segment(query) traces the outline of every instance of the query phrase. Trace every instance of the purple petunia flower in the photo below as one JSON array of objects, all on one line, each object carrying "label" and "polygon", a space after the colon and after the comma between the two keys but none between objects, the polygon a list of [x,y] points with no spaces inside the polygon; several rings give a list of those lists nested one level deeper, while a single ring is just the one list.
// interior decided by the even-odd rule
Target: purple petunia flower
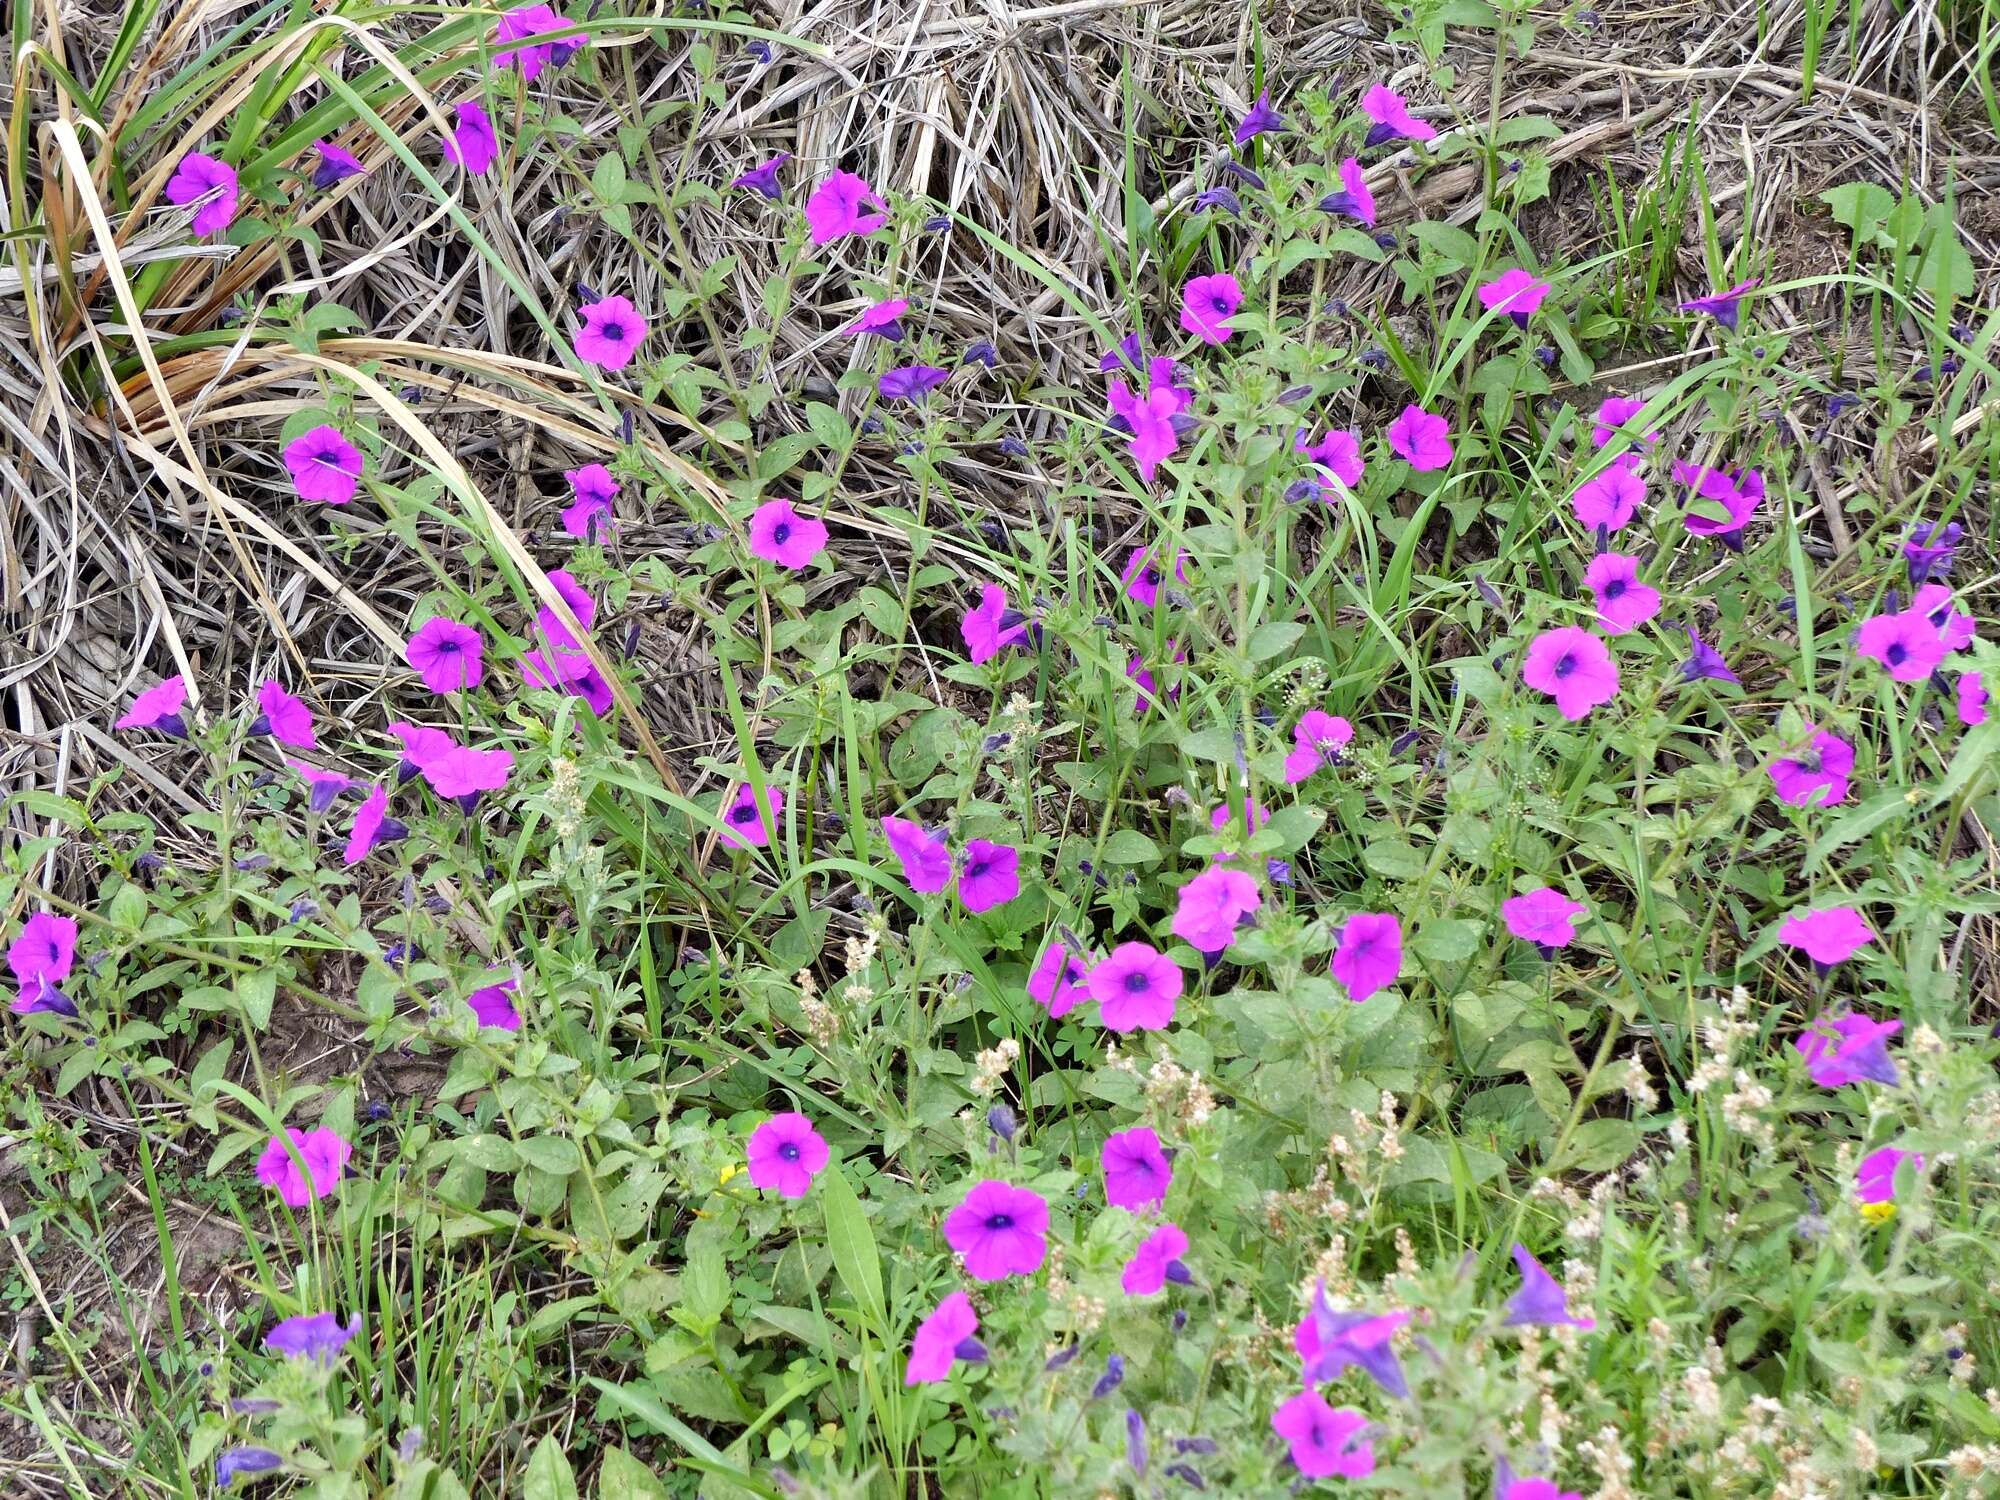
[{"label": "purple petunia flower", "polygon": [[354,1148],[334,1130],[320,1127],[306,1133],[289,1127],[285,1135],[303,1163],[303,1170],[284,1140],[273,1137],[258,1159],[255,1176],[259,1182],[278,1191],[282,1203],[297,1209],[334,1193]]},{"label": "purple petunia flower", "polygon": [[1512,1255],[1522,1277],[1522,1285],[1507,1306],[1506,1326],[1569,1326],[1588,1331],[1596,1326],[1593,1318],[1572,1316],[1568,1311],[1564,1289],[1521,1244],[1512,1247]]},{"label": "purple petunia flower", "polygon": [[[846,236],[870,234],[887,221],[887,205],[865,180],[853,173],[838,169],[821,182],[808,199],[806,209],[811,241],[817,247]],[[883,211],[878,213],[863,213],[869,206]]]},{"label": "purple petunia flower", "polygon": [[187,737],[187,727],[183,712],[186,699],[186,681],[181,675],[174,675],[139,693],[126,713],[115,722],[114,728],[121,730],[148,729],[177,738]]},{"label": "purple petunia flower", "polygon": [[1580,483],[1571,494],[1571,505],[1577,520],[1590,531],[1616,532],[1630,522],[1647,495],[1646,482],[1635,466],[1620,459]]},{"label": "purple petunia flower", "polygon": [[1233,142],[1239,149],[1261,134],[1281,132],[1287,128],[1284,118],[1270,104],[1269,91],[1265,88],[1233,132]]},{"label": "purple petunia flower", "polygon": [[1793,1048],[1807,1064],[1809,1075],[1818,1086],[1836,1088],[1866,1080],[1894,1086],[1899,1082],[1898,1072],[1885,1043],[1902,1029],[1901,1021],[1875,1022],[1860,1014],[1848,1013],[1821,1018],[1793,1040]]},{"label": "purple petunia flower", "polygon": [[1295,786],[1308,779],[1320,769],[1337,764],[1353,733],[1352,725],[1343,717],[1331,715],[1317,709],[1304,711],[1293,730],[1294,748],[1287,756],[1284,765],[1285,781]]},{"label": "purple petunia flower", "polygon": [[441,616],[434,616],[425,622],[405,644],[405,659],[432,692],[441,695],[478,687],[483,677],[483,641],[477,629]]},{"label": "purple petunia flower", "polygon": [[1837,906],[1788,915],[1780,927],[1778,940],[1786,946],[1801,949],[1822,973],[1852,957],[1855,952],[1877,940],[1875,933],[1858,911],[1848,906]]},{"label": "purple petunia flower", "polygon": [[[1132,548],[1120,576],[1127,595],[1145,608],[1156,607],[1163,576],[1153,557],[1153,548]],[[1185,549],[1175,550],[1174,572],[1176,580],[1183,584],[1187,583]]]},{"label": "purple petunia flower", "polygon": [[961,633],[973,665],[982,664],[1008,647],[1022,643],[1030,634],[1029,622],[1018,612],[1009,607],[1005,590],[997,584],[989,583],[982,586],[981,604],[967,611],[961,622]]},{"label": "purple petunia flower", "polygon": [[1399,919],[1393,914],[1357,913],[1343,924],[1330,966],[1331,976],[1344,987],[1351,1002],[1360,1003],[1396,982],[1402,959],[1402,933]]},{"label": "purple petunia flower", "polygon": [[19,994],[11,1009],[20,1014],[47,1012],[75,1017],[77,1010],[58,987],[72,972],[79,929],[73,918],[39,911],[28,917],[7,951],[7,962],[18,983]]},{"label": "purple petunia flower", "polygon": [[[1181,433],[1176,420],[1186,410],[1190,400],[1181,388],[1152,379],[1144,396],[1135,395],[1120,378],[1107,382],[1107,400],[1114,413],[1114,424],[1121,421],[1130,436],[1131,452],[1144,482],[1153,483],[1159,463],[1177,450]],[[1172,361],[1155,360],[1155,367]]]},{"label": "purple petunia flower", "polygon": [[346,439],[339,429],[327,423],[313,427],[285,446],[281,455],[299,498],[340,506],[351,502],[366,466],[360,449]]},{"label": "purple petunia flower", "polygon": [[475,989],[468,994],[466,1002],[479,1028],[494,1028],[512,1033],[521,1030],[522,1018],[513,1001],[513,996],[517,988],[517,981],[510,976],[496,983]]},{"label": "purple petunia flower", "polygon": [[1558,711],[1568,721],[1578,721],[1617,695],[1620,680],[1617,666],[1603,640],[1578,627],[1557,627],[1540,632],[1530,643],[1522,664],[1522,679],[1528,686],[1553,697]]},{"label": "purple petunia flower", "polygon": [[977,363],[987,370],[996,369],[1000,361],[999,352],[993,342],[986,340],[980,340],[967,345],[961,358],[961,365]]},{"label": "purple petunia flower", "polygon": [[1215,863],[1181,888],[1170,930],[1203,954],[1219,954],[1229,947],[1242,920],[1260,907],[1262,898],[1255,880],[1247,874]]},{"label": "purple petunia flower", "polygon": [[730,187],[753,191],[771,201],[778,201],[783,197],[777,176],[784,163],[791,159],[791,153],[781,153],[747,170],[732,180]]},{"label": "purple petunia flower", "polygon": [[1236,193],[1226,186],[1217,185],[1201,190],[1192,201],[1192,207],[1196,212],[1222,211],[1232,216],[1241,216],[1242,204]]},{"label": "purple petunia flower", "polygon": [[1071,954],[1062,940],[1050,939],[1030,976],[1027,987],[1029,995],[1054,1018],[1061,1018],[1088,996],[1086,966],[1079,957]]},{"label": "purple petunia flower", "polygon": [[361,1328],[361,1321],[358,1315],[345,1325],[332,1312],[289,1317],[275,1324],[265,1338],[263,1346],[272,1352],[330,1367],[339,1353]]},{"label": "purple petunia flower", "polygon": [[1504,312],[1520,329],[1527,329],[1532,314],[1537,311],[1551,290],[1550,284],[1519,268],[1510,268],[1494,280],[1479,287],[1477,295],[1481,305],[1488,310]]},{"label": "purple petunia flower", "polygon": [[429,726],[418,725],[404,721],[396,721],[387,726],[403,748],[397,775],[398,785],[405,784],[419,774],[428,763],[457,746],[449,732]]},{"label": "purple petunia flower", "polygon": [[1274,1431],[1287,1442],[1294,1465],[1307,1480],[1332,1477],[1361,1478],[1373,1473],[1376,1464],[1371,1444],[1364,1439],[1369,1425],[1364,1414],[1352,1408],[1335,1408],[1316,1391],[1308,1389],[1286,1401],[1274,1413],[1270,1422]]},{"label": "purple petunia flower", "polygon": [[946,1216],[944,1230],[947,1244],[962,1257],[967,1274],[980,1281],[993,1282],[1014,1275],[1032,1275],[1044,1263],[1049,1213],[1047,1203],[1039,1194],[994,1178],[975,1183],[958,1206]]},{"label": "purple petunia flower", "polygon": [[1693,535],[1712,538],[1739,552],[1742,546],[1741,533],[1763,500],[1766,491],[1760,472],[1753,469],[1740,472],[1703,467],[1676,460],[1672,470],[1675,482],[1690,487],[1689,510],[1684,519],[1684,527]]},{"label": "purple petunia flower", "polygon": [[314,188],[324,191],[347,179],[365,174],[367,169],[351,152],[331,142],[322,139],[312,142],[312,149],[319,153],[320,160],[311,178]]},{"label": "purple petunia flower", "polygon": [[915,1334],[906,1368],[905,1385],[910,1386],[944,1380],[954,1360],[961,1359],[976,1362],[985,1359],[985,1349],[973,1336],[980,1323],[965,1291],[954,1291],[942,1300],[920,1325]]},{"label": "purple petunia flower", "polygon": [[925,364],[914,364],[885,371],[878,379],[878,391],[884,401],[921,400],[949,378],[950,370]]},{"label": "purple petunia flower", "polygon": [[787,1199],[804,1199],[812,1182],[830,1160],[830,1149],[805,1115],[795,1112],[775,1114],[755,1128],[747,1146],[748,1174],[752,1184],[762,1190],[774,1190]]},{"label": "purple petunia flower", "polygon": [[179,206],[201,203],[189,225],[196,235],[211,235],[226,230],[235,217],[239,202],[239,180],[236,170],[220,159],[201,153],[191,153],[182,158],[166,185],[165,195],[169,203]]},{"label": "purple petunia flower", "polygon": [[612,502],[622,489],[607,467],[600,463],[591,463],[563,473],[572,490],[573,503],[561,510],[562,527],[568,535],[588,541],[602,528],[610,526],[612,515]]},{"label": "purple petunia flower", "polygon": [[1389,1342],[1395,1333],[1410,1320],[1407,1310],[1378,1315],[1335,1310],[1328,1300],[1323,1281],[1317,1286],[1311,1314],[1313,1354],[1306,1360],[1305,1377],[1310,1384],[1330,1381],[1351,1365],[1367,1372],[1388,1395],[1401,1399],[1409,1396],[1409,1387]]},{"label": "purple petunia flower", "polygon": [[901,319],[911,306],[907,298],[894,298],[878,302],[865,309],[860,316],[839,331],[845,336],[875,335],[891,342],[900,342],[906,334]]},{"label": "purple petunia flower", "polygon": [[889,815],[881,820],[882,830],[907,882],[915,892],[927,894],[944,890],[951,877],[951,862],[943,832],[931,833],[914,821]]},{"label": "purple petunia flower", "polygon": [[1768,770],[1779,801],[1792,806],[1834,806],[1846,800],[1855,759],[1853,746],[1830,732],[1815,730],[1808,726],[1810,737],[1805,750],[1775,760]]},{"label": "purple petunia flower", "polygon": [[1976,634],[1976,622],[1971,616],[1957,612],[1952,606],[1953,594],[1948,584],[1930,581],[1918,588],[1911,602],[1910,611],[1924,615],[1936,630],[1947,652],[1959,651],[1970,645]]},{"label": "purple petunia flower", "polygon": [[435,794],[442,799],[455,800],[469,812],[475,807],[481,794],[504,789],[513,765],[513,755],[505,749],[479,749],[456,745],[431,760],[420,769]]},{"label": "purple petunia flower", "polygon": [[958,898],[968,912],[978,914],[1013,900],[1020,893],[1021,885],[1018,872],[1019,851],[1016,847],[980,839],[970,839],[964,844],[957,885]]},{"label": "purple petunia flower", "polygon": [[324,814],[338,797],[345,793],[354,783],[351,779],[338,773],[327,771],[299,760],[287,758],[287,763],[307,784],[309,792],[309,810],[316,815]]},{"label": "purple petunia flower", "polygon": [[1925,1159],[1921,1154],[1912,1153],[1890,1146],[1881,1148],[1861,1160],[1855,1174],[1858,1200],[1863,1206],[1893,1204],[1895,1199],[1895,1179],[1904,1162],[1910,1163],[1915,1173],[1922,1173]]},{"label": "purple petunia flower", "polygon": [[1690,646],[1690,655],[1679,668],[1683,680],[1690,682],[1705,679],[1713,679],[1737,683],[1741,681],[1729,667],[1719,651],[1702,641],[1691,626],[1687,630]]},{"label": "purple petunia flower", "polygon": [[1308,445],[1304,429],[1295,433],[1293,447],[1295,452],[1303,455],[1317,471],[1309,478],[1322,500],[1334,500],[1339,492],[1316,472],[1322,471],[1350,491],[1360,483],[1364,472],[1360,434],[1352,429],[1334,429],[1316,443]]},{"label": "purple petunia flower", "polygon": [[609,683],[588,656],[579,650],[573,651],[553,648],[547,652],[529,651],[522,654],[523,678],[528,687],[558,691],[580,698],[598,718],[609,713],[615,702],[615,695]]},{"label": "purple petunia flower", "polygon": [[1657,590],[1639,581],[1639,559],[1615,552],[1604,552],[1592,559],[1584,574],[1584,581],[1596,603],[1598,628],[1608,634],[1621,634],[1636,628],[1654,617],[1660,608],[1660,596]]},{"label": "purple petunia flower", "polygon": [[1192,1285],[1192,1276],[1180,1258],[1189,1248],[1188,1236],[1175,1224],[1166,1223],[1153,1230],[1141,1244],[1121,1274],[1121,1287],[1127,1296],[1149,1296],[1159,1293],[1167,1282],[1183,1285]]},{"label": "purple petunia flower", "polygon": [[581,306],[578,311],[581,326],[575,336],[574,345],[578,357],[609,372],[616,372],[627,367],[648,335],[649,325],[630,300],[621,295],[611,295]]},{"label": "purple petunia flower", "polygon": [[1726,291],[1700,297],[1678,304],[1678,310],[1711,315],[1727,329],[1733,332],[1739,327],[1740,304],[1745,295],[1759,284],[1757,278],[1739,283]]},{"label": "purple petunia flower", "polygon": [[1365,146],[1372,147],[1394,139],[1408,139],[1421,142],[1434,139],[1437,134],[1435,128],[1411,115],[1402,96],[1378,83],[1368,88],[1361,98],[1361,110],[1372,123],[1364,142]]},{"label": "purple petunia flower", "polygon": [[738,785],[721,810],[721,820],[725,827],[717,835],[720,843],[732,848],[767,847],[785,803],[783,789],[767,781],[765,788],[765,806],[760,812],[753,787],[747,781]]},{"label": "purple petunia flower", "polygon": [[493,36],[495,66],[502,69],[513,67],[518,69],[524,81],[533,82],[553,61],[551,44],[531,43],[531,38],[563,29],[568,25],[547,3],[532,3],[516,7],[503,13],[496,23]]},{"label": "purple petunia flower", "polygon": [[1561,1490],[1554,1481],[1544,1477],[1531,1476],[1518,1478],[1509,1477],[1503,1487],[1496,1476],[1496,1500],[1584,1500],[1580,1492]]},{"label": "purple petunia flower", "polygon": [[1153,1129],[1141,1126],[1111,1135],[1102,1149],[1101,1164],[1108,1204],[1138,1213],[1159,1207],[1164,1201],[1172,1180],[1171,1166]]},{"label": "purple petunia flower", "polygon": [[1389,427],[1387,435],[1390,449],[1409,464],[1416,473],[1432,472],[1447,467],[1453,461],[1454,449],[1449,437],[1449,427],[1445,418],[1430,413],[1415,405],[1408,405]]},{"label": "purple petunia flower", "polygon": [[1963,537],[1963,526],[1956,521],[1942,525],[1919,523],[1913,526],[1901,549],[1907,565],[1910,582],[1913,588],[1920,587],[1934,578],[1942,579],[1948,575],[1954,561],[1956,549]]},{"label": "purple petunia flower", "polygon": [[798,570],[805,568],[826,546],[829,533],[823,522],[816,518],[801,515],[789,500],[775,499],[758,506],[752,515],[749,528],[750,549],[753,555],[787,569]]},{"label": "purple petunia flower", "polygon": [[312,714],[303,701],[288,692],[276,680],[267,680],[259,686],[258,701],[261,712],[248,731],[253,735],[270,735],[284,745],[311,750],[319,750]]},{"label": "purple petunia flower", "polygon": [[1372,230],[1377,225],[1377,205],[1357,158],[1349,156],[1339,164],[1338,171],[1341,187],[1319,199],[1318,208],[1328,214],[1353,218]]},{"label": "purple petunia flower", "polygon": [[1233,331],[1225,324],[1242,306],[1243,294],[1237,278],[1227,272],[1191,278],[1182,288],[1179,326],[1205,344],[1219,347],[1227,342]]},{"label": "purple petunia flower", "polygon": [[1879,662],[1893,681],[1907,683],[1927,680],[1949,653],[1937,628],[1921,610],[1912,610],[1876,615],[1863,622],[1854,639],[1858,653]]},{"label": "purple petunia flower", "polygon": [[388,796],[386,788],[378,785],[370,788],[369,794],[357,810],[351,823],[343,854],[343,864],[350,867],[361,862],[380,844],[407,837],[408,828],[398,820],[386,815]]},{"label": "purple petunia flower", "polygon": [[[1597,411],[1592,431],[1592,445],[1600,449],[1608,445],[1614,437],[1626,430],[1626,425],[1644,409],[1646,402],[1641,399],[1612,396],[1604,398]],[[1656,431],[1635,435],[1640,446],[1649,447],[1657,444],[1662,436]]]},{"label": "purple petunia flower", "polygon": [[454,130],[440,144],[444,158],[472,175],[483,175],[493,164],[499,153],[498,139],[490,117],[478,103],[468,100],[456,105]]},{"label": "purple petunia flower", "polygon": [[1546,959],[1575,939],[1575,919],[1589,911],[1587,905],[1573,900],[1563,893],[1548,887],[1537,887],[1502,902],[1501,912],[1509,932],[1516,938],[1534,944]]},{"label": "purple petunia flower", "polygon": [[1962,726],[1973,727],[1985,723],[1989,715],[1989,693],[1980,671],[1969,671],[1958,675],[1955,688],[1955,709]]},{"label": "purple petunia flower", "polygon": [[1101,1022],[1107,1029],[1123,1034],[1142,1029],[1163,1029],[1172,1022],[1184,981],[1180,967],[1150,945],[1136,940],[1120,944],[1091,968],[1088,980],[1089,995],[1099,1003]]}]

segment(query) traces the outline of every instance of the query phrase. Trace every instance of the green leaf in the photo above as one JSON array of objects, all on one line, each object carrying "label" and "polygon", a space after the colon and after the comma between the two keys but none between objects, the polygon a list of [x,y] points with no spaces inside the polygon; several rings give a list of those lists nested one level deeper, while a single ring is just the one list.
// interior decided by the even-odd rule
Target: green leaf
[{"label": "green leaf", "polygon": [[1112,864],[1138,864],[1156,861],[1162,856],[1157,844],[1147,835],[1131,829],[1123,829],[1113,834],[1106,842],[1103,853],[1104,862]]},{"label": "green leaf", "polygon": [[474,1166],[486,1171],[507,1172],[516,1170],[520,1164],[518,1152],[513,1144],[497,1134],[483,1133],[464,1137],[450,1145],[452,1154]]},{"label": "green leaf", "polygon": [[611,1447],[605,1451],[598,1475],[597,1500],[668,1500],[669,1492],[652,1471],[622,1447]]},{"label": "green leaf", "polygon": [[1260,662],[1290,650],[1304,634],[1304,626],[1298,623],[1272,622],[1258,627],[1252,634],[1244,649],[1251,662]]},{"label": "green leaf", "polygon": [[515,1142],[515,1148],[522,1160],[529,1165],[552,1174],[565,1176],[582,1166],[581,1152],[573,1141],[565,1138],[548,1136],[537,1136]]},{"label": "green leaf", "polygon": [[1482,930],[1479,924],[1465,919],[1435,919],[1421,925],[1411,945],[1422,958],[1437,963],[1460,963],[1470,959],[1478,951]]},{"label": "green leaf", "polygon": [[1575,1131],[1560,1157],[1549,1164],[1550,1172],[1608,1172],[1622,1166],[1637,1148],[1640,1136],[1639,1128],[1629,1121],[1616,1119],[1595,1119],[1583,1123]]},{"label": "green leaf", "polygon": [[718,1321],[728,1309],[731,1297],[731,1284],[727,1262],[721,1243],[712,1234],[696,1242],[691,1236],[688,1261],[683,1272],[681,1287],[682,1305],[696,1318],[703,1321]]},{"label": "green leaf", "polygon": [[877,1334],[886,1338],[888,1325],[879,1248],[860,1203],[840,1168],[835,1166],[822,1173],[819,1182],[822,1211],[825,1219],[828,1249],[841,1282]]},{"label": "green leaf", "polygon": [[558,1439],[549,1433],[538,1444],[527,1466],[522,1489],[523,1500],[577,1500],[578,1491],[573,1471]]},{"label": "green leaf", "polygon": [[269,1027],[277,986],[277,976],[273,970],[264,969],[238,975],[234,987],[237,1000],[255,1029],[262,1031]]},{"label": "green leaf", "polygon": [[591,176],[592,188],[601,205],[608,206],[622,202],[627,176],[626,167],[622,158],[614,152],[608,152],[598,158]]},{"label": "green leaf", "polygon": [[1829,205],[1833,218],[1850,229],[1855,245],[1875,243],[1896,202],[1895,196],[1883,187],[1871,182],[1854,182],[1840,185],[1822,192],[1818,197]]},{"label": "green leaf", "polygon": [[843,415],[834,407],[817,402],[806,404],[805,415],[809,431],[825,445],[836,450],[845,450],[853,441],[852,429]]}]

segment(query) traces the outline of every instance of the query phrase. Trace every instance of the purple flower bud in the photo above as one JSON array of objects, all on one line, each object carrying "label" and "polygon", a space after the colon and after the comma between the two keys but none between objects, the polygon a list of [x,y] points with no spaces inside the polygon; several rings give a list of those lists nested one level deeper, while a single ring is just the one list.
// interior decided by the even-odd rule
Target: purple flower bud
[{"label": "purple flower bud", "polygon": [[272,1413],[282,1409],[282,1402],[265,1398],[234,1398],[229,1403],[231,1411],[239,1415],[260,1415]]},{"label": "purple flower bud", "polygon": [[317,903],[309,898],[301,898],[292,905],[289,912],[289,922],[295,925],[321,914],[321,908]]},{"label": "purple flower bud", "polygon": [[1019,438],[1010,434],[1002,439],[999,445],[1000,452],[1016,458],[1027,458],[1031,456],[1031,451],[1028,445]]},{"label": "purple flower bud", "polygon": [[1125,1423],[1127,1438],[1127,1460],[1136,1475],[1143,1478],[1147,1470],[1148,1454],[1146,1425],[1142,1415],[1137,1409],[1128,1408],[1125,1414]]},{"label": "purple flower bud", "polygon": [[967,1337],[959,1342],[954,1348],[955,1359],[970,1363],[984,1363],[988,1357],[986,1348],[982,1342],[973,1337]]},{"label": "purple flower bud", "polygon": [[217,1459],[215,1469],[217,1487],[225,1490],[231,1488],[238,1477],[259,1475],[274,1471],[282,1466],[283,1460],[280,1455],[269,1449],[251,1446],[240,1446],[225,1450]]},{"label": "purple flower bud", "polygon": [[969,345],[962,356],[961,364],[978,363],[990,370],[996,368],[999,362],[997,347],[990,341],[981,340]]},{"label": "purple flower bud", "polygon": [[925,220],[922,227],[925,232],[946,232],[952,227],[952,221],[950,215],[933,215]]},{"label": "purple flower bud", "polygon": [[1073,1344],[1058,1351],[1047,1359],[1044,1368],[1046,1373],[1056,1372],[1075,1360],[1081,1352],[1081,1344]]},{"label": "purple flower bud", "polygon": [[241,871],[258,871],[269,868],[273,862],[270,856],[262,854],[255,854],[235,860],[235,868]]},{"label": "purple flower bud", "polygon": [[987,1112],[986,1121],[992,1133],[1003,1141],[1010,1143],[1014,1140],[1017,1127],[1017,1121],[1011,1109],[1005,1104],[996,1104]]},{"label": "purple flower bud", "polygon": [[1397,737],[1391,744],[1391,755],[1399,756],[1407,752],[1417,741],[1419,737],[1419,731],[1412,729]]},{"label": "purple flower bud", "polygon": [[1204,190],[1194,197],[1193,206],[1196,211],[1204,212],[1219,210],[1233,216],[1241,216],[1242,202],[1231,189],[1217,185]]},{"label": "purple flower bud", "polygon": [[1162,1471],[1163,1475],[1172,1476],[1196,1491],[1205,1491],[1206,1483],[1202,1476],[1189,1464],[1181,1462],[1166,1466]]},{"label": "purple flower bud", "polygon": [[1108,1357],[1106,1369],[1093,1386],[1091,1392],[1091,1399],[1101,1399],[1117,1389],[1122,1383],[1125,1376],[1125,1360],[1121,1354],[1114,1353]]},{"label": "purple flower bud", "polygon": [[1261,191],[1267,189],[1266,181],[1255,171],[1239,162],[1232,159],[1224,161],[1221,165],[1221,170],[1252,188]]}]

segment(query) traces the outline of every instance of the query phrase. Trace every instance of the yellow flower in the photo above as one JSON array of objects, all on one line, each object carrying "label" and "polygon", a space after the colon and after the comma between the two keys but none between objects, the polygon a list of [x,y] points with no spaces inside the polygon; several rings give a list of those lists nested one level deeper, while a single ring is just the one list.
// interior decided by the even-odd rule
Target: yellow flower
[{"label": "yellow flower", "polygon": [[1859,1206],[1862,1217],[1872,1224],[1882,1224],[1893,1218],[1897,1211],[1897,1205],[1890,1201],[1864,1203]]},{"label": "yellow flower", "polygon": [[725,1186],[736,1176],[744,1171],[744,1167],[740,1164],[732,1163],[723,1168],[720,1174],[718,1185]]}]

